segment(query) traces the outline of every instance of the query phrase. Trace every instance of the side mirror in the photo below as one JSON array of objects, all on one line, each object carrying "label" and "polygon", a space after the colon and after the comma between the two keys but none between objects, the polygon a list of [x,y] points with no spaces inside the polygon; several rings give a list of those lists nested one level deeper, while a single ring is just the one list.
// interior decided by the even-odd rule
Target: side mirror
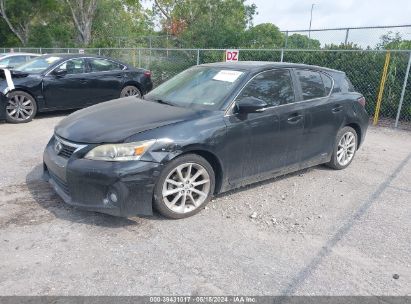
[{"label": "side mirror", "polygon": [[57,77],[63,77],[67,74],[67,70],[61,70],[58,69],[54,70],[52,74]]},{"label": "side mirror", "polygon": [[260,111],[268,106],[266,102],[258,98],[254,97],[246,97],[236,102],[238,113],[252,113]]}]

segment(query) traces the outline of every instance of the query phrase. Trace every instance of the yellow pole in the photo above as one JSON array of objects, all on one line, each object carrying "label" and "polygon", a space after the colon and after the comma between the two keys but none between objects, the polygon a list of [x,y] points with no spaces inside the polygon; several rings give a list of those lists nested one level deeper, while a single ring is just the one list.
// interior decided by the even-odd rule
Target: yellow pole
[{"label": "yellow pole", "polygon": [[387,78],[388,68],[390,60],[390,51],[387,51],[385,59],[385,62],[382,75],[379,91],[374,115],[373,124],[373,125],[377,125],[378,122],[380,109],[383,96],[384,89],[386,80]]}]

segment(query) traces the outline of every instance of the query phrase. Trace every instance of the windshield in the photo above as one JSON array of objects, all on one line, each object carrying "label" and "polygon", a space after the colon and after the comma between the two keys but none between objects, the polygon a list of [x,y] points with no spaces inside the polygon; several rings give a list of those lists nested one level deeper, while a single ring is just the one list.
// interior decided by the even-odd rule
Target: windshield
[{"label": "windshield", "polygon": [[38,57],[29,61],[26,63],[20,66],[15,69],[17,71],[32,73],[40,73],[44,71],[54,64],[56,62],[62,59],[61,57],[53,56],[49,56],[47,57]]},{"label": "windshield", "polygon": [[225,98],[240,80],[243,76],[244,72],[240,71],[226,69],[213,67],[195,67],[184,71],[161,85],[145,96],[145,99],[161,102],[177,106],[186,107],[194,107],[198,106],[203,108],[216,109],[220,107]]}]

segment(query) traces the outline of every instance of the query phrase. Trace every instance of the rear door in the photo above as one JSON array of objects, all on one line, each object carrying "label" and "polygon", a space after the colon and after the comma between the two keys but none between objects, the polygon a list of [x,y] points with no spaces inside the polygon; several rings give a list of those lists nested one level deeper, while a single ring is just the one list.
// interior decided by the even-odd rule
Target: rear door
[{"label": "rear door", "polygon": [[299,84],[300,96],[300,102],[303,106],[305,115],[304,130],[304,140],[301,159],[305,166],[322,162],[326,160],[332,151],[334,141],[336,134],[342,123],[344,118],[344,106],[336,97],[331,94],[333,83],[333,79],[328,75],[320,71],[307,69],[295,69],[295,75]]},{"label": "rear door", "polygon": [[120,93],[122,89],[124,81],[124,73],[123,71],[124,65],[118,63],[107,59],[101,58],[87,58],[90,71],[90,82],[89,86],[90,94],[94,97],[93,100],[90,100],[90,103],[96,103],[106,101],[120,97]]}]

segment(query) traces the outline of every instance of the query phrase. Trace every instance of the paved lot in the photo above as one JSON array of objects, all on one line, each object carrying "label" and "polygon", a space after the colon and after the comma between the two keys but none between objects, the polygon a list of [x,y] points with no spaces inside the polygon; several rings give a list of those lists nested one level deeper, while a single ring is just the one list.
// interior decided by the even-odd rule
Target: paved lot
[{"label": "paved lot", "polygon": [[[369,130],[365,144],[350,167],[342,171],[333,171],[320,166],[219,196],[201,213],[189,219],[174,221],[159,217],[122,219],[94,213],[76,210],[63,204],[47,184],[40,180],[42,155],[42,150],[53,131],[53,126],[64,116],[46,115],[26,125],[0,124],[1,153],[0,172],[0,295],[150,295],[154,294],[207,295],[229,294],[264,295],[296,294],[303,295],[411,295],[411,133],[381,128]],[[255,212],[256,218],[249,217]]]}]

